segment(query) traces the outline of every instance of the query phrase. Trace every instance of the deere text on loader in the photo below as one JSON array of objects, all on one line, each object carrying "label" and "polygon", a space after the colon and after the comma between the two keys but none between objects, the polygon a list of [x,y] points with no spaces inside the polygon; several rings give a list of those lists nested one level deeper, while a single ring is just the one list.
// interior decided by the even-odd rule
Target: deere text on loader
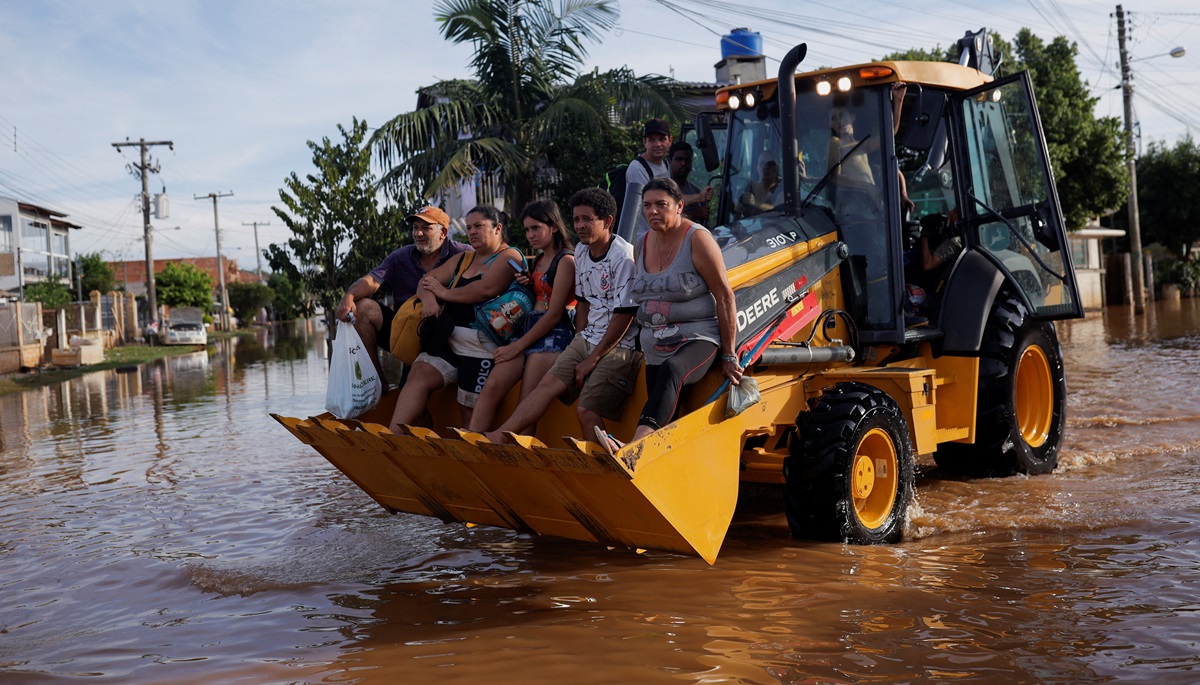
[{"label": "deere text on loader", "polygon": [[[737,352],[762,393],[759,403],[728,417],[719,370],[686,391],[678,420],[611,455],[600,445],[579,438],[574,409],[556,403],[530,436],[512,436],[517,444],[496,444],[456,428],[453,391],[436,395],[431,405],[434,429],[411,427],[406,436],[386,429],[398,391],[357,420],[273,416],[301,441],[312,446],[385,509],[618,546],[667,550],[715,561],[732,518],[741,482],[779,484],[793,536],[865,544],[900,541],[913,493],[916,457],[931,457],[944,469],[976,475],[1042,474],[1055,469],[1065,422],[1065,374],[1053,320],[1082,316],[1063,222],[1028,74],[995,80],[975,63],[881,62],[796,74],[807,48],[800,44],[782,61],[778,78],[719,90],[719,112],[698,117],[695,131],[706,168],[721,171],[713,224],[737,299]],[[621,422],[610,429],[621,440],[630,436],[646,394],[640,381]],[[920,243],[942,247],[943,264],[927,269]],[[964,55],[977,55],[984,32],[964,39]],[[628,193],[623,218],[636,210],[638,193]],[[502,419],[517,401],[515,388],[501,411]],[[770,192],[772,164],[781,178]],[[902,203],[903,187],[914,206]]]}]

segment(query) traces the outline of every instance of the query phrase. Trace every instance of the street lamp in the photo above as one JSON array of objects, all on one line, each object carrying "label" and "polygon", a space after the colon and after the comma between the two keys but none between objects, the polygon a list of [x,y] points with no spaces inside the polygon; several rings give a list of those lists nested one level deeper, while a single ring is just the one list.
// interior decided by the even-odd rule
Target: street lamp
[{"label": "street lamp", "polygon": [[[1128,205],[1133,285],[1133,300],[1135,314],[1145,313],[1145,281],[1138,204],[1136,166],[1136,144],[1133,132],[1133,120],[1132,101],[1133,89],[1130,63],[1135,60],[1129,58],[1126,48],[1126,35],[1125,16],[1121,5],[1117,5],[1118,31],[1124,108],[1125,128],[1127,143],[1127,165],[1129,173],[1129,184]],[[1143,58],[1148,59],[1165,55],[1177,58],[1184,56],[1187,51],[1182,47],[1176,47],[1168,52]]]}]

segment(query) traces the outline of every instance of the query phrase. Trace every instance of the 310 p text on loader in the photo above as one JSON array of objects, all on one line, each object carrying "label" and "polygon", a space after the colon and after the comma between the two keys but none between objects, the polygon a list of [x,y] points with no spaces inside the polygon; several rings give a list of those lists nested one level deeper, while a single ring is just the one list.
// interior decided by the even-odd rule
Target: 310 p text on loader
[{"label": "310 p text on loader", "polygon": [[[900,541],[914,489],[914,460],[930,456],[944,469],[976,475],[1042,474],[1055,469],[1063,435],[1066,387],[1062,356],[1053,320],[1083,316],[1070,251],[1028,73],[994,79],[979,63],[986,32],[964,37],[961,63],[886,61],[796,74],[807,46],[794,47],[780,65],[778,78],[726,87],[717,92],[718,111],[699,116],[692,134],[710,173],[720,169],[713,224],[736,296],[739,357],[760,388],[761,401],[730,418],[716,370],[686,393],[679,420],[611,455],[597,443],[579,439],[574,409],[557,403],[537,425],[537,436],[514,436],[517,444],[497,444],[451,427],[458,416],[452,391],[435,396],[430,408],[435,429],[412,427],[407,436],[386,429],[398,391],[357,420],[273,416],[387,510],[631,548],[661,549],[715,561],[734,513],[741,483],[778,484],[793,536],[865,544]],[[770,162],[782,177],[766,207],[745,200]],[[621,439],[629,437],[646,394],[640,382],[620,424],[610,428]],[[949,258],[939,267],[924,269],[921,241]],[[640,203],[636,187],[622,210],[622,226]],[[515,405],[515,388],[500,417]]]}]

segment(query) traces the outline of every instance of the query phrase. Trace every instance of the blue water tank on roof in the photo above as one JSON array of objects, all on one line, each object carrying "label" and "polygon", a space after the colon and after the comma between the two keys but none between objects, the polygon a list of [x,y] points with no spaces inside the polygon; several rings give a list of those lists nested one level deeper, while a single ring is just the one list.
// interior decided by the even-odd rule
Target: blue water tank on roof
[{"label": "blue water tank on roof", "polygon": [[721,38],[721,54],[723,59],[733,56],[762,56],[762,39],[760,33],[751,31],[747,28],[736,28]]}]

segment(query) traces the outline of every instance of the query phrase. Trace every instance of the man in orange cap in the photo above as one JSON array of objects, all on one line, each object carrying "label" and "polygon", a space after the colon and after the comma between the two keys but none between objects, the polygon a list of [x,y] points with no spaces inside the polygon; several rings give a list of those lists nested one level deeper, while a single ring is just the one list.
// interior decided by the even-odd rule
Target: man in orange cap
[{"label": "man in orange cap", "polygon": [[449,217],[441,208],[428,205],[407,217],[414,244],[402,247],[389,254],[378,267],[352,284],[338,305],[335,315],[338,320],[348,321],[354,316],[354,324],[372,361],[382,376],[382,368],[378,358],[377,347],[389,345],[394,309],[378,303],[371,297],[386,283],[391,285],[393,307],[398,307],[415,295],[419,281],[425,274],[454,256],[471,248],[467,245],[448,239]]}]

